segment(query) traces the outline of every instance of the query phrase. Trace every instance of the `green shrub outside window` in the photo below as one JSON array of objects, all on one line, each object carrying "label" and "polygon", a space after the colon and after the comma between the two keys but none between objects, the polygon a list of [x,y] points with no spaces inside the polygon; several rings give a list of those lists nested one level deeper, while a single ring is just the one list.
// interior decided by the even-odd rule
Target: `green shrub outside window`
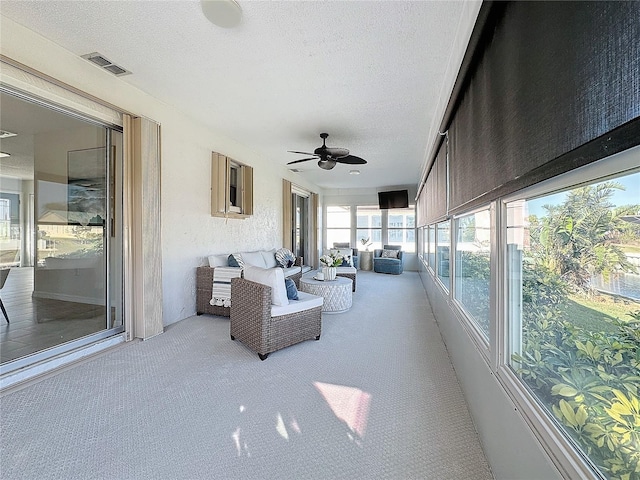
[{"label": "green shrub outside window", "polygon": [[455,283],[454,296],[458,303],[468,316],[478,328],[485,338],[489,339],[490,317],[489,303],[490,298],[490,214],[489,209],[456,219]]},{"label": "green shrub outside window", "polygon": [[566,433],[606,477],[614,479],[639,479],[640,472],[640,297],[634,290],[606,292],[595,289],[597,279],[618,279],[616,286],[638,278],[639,268],[634,263],[640,251],[640,208],[637,204],[640,190],[640,172],[611,181],[590,184],[564,193],[507,204],[507,269],[510,365],[539,401],[562,426]]}]

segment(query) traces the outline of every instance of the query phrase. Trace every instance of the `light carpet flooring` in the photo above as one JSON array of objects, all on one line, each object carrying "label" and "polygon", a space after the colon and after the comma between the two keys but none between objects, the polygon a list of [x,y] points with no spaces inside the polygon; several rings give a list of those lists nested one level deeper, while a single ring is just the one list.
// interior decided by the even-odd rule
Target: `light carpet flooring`
[{"label": "light carpet flooring", "polygon": [[417,273],[408,271],[399,276],[360,272],[350,312],[324,316],[320,341],[308,341],[271,354],[265,361],[229,337],[229,319],[207,315],[190,317],[168,327],[165,333],[147,341],[129,343],[28,386],[1,396],[1,434],[0,479],[13,479],[411,479],[492,479],[460,388]]}]

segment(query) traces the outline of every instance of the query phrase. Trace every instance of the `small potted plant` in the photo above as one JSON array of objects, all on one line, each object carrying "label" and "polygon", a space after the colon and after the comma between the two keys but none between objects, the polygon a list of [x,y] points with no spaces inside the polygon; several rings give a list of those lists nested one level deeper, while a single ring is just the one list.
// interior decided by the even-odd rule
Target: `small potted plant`
[{"label": "small potted plant", "polygon": [[363,238],[360,240],[362,244],[366,249],[366,251],[369,251],[369,246],[373,245],[372,244],[372,242],[370,242],[370,238],[368,236],[367,238]]}]

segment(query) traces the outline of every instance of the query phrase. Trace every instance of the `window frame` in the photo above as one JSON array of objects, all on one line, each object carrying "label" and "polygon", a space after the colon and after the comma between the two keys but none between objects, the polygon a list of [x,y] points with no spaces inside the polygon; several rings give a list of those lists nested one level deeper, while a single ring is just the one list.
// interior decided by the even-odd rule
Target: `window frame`
[{"label": "window frame", "polygon": [[494,353],[496,379],[500,383],[527,425],[534,433],[544,451],[565,478],[605,478],[592,462],[563,431],[561,427],[513,370],[509,363],[509,338],[508,295],[506,282],[508,265],[507,252],[507,204],[519,200],[530,200],[590,184],[604,181],[640,171],[638,160],[640,156],[640,145],[539,183],[499,199],[498,204],[498,218],[495,225],[499,233],[495,243],[496,253],[496,266],[499,273],[495,291],[498,308],[495,315],[496,333],[498,340]]},{"label": "window frame", "polygon": [[[494,251],[495,237],[495,212],[494,203],[482,206],[465,213],[454,216],[453,221],[454,232],[451,237],[453,259],[451,262],[453,266],[451,277],[453,281],[451,291],[451,302],[452,306],[456,311],[463,322],[472,339],[485,358],[485,361],[489,362],[491,348],[491,339],[495,337],[495,309],[496,301],[495,297],[494,280],[496,276],[495,255]],[[490,234],[489,263],[490,276],[489,281],[489,330],[488,335],[485,335],[476,322],[472,319],[456,296],[457,292],[456,277],[459,266],[457,262],[457,228],[458,222],[461,218],[470,216],[483,211],[489,211],[489,217]]]},{"label": "window frame", "polygon": [[[436,239],[436,229],[437,223],[433,223],[426,226],[427,234],[427,249],[426,256],[427,258],[426,263],[427,271],[433,276],[435,281],[436,273],[436,253],[435,249]],[[433,263],[432,260],[432,247],[433,249]]]},{"label": "window frame", "polygon": [[[452,263],[451,256],[452,247],[451,230],[451,219],[446,219],[433,224],[435,228],[434,244],[435,248],[434,252],[435,258],[434,278],[446,294],[450,295],[452,285],[451,284]],[[449,228],[449,240],[448,244],[449,250],[449,285],[447,286],[440,277],[440,272],[438,250],[440,225],[448,224]]]},{"label": "window frame", "polygon": [[[217,152],[212,152],[211,159],[211,217],[218,217],[244,219],[253,215],[253,168]],[[236,205],[231,204],[231,189],[235,187]],[[235,176],[236,184],[231,185],[232,169],[236,172]]]}]

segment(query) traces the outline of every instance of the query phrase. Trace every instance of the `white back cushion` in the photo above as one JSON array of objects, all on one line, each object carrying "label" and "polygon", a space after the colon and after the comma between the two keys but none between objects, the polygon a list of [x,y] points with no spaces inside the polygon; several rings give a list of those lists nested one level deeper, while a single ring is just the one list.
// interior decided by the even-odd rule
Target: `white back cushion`
[{"label": "white back cushion", "polygon": [[272,304],[279,306],[288,305],[289,301],[287,297],[284,279],[283,269],[277,267],[268,269],[252,266],[246,266],[244,270],[244,277],[245,279],[271,287],[272,299]]},{"label": "white back cushion", "polygon": [[264,268],[267,268],[263,257],[260,251],[256,251],[254,252],[242,252],[241,255],[246,267],[248,265]]},{"label": "white back cushion", "polygon": [[353,266],[353,259],[352,261],[353,250],[349,248],[342,248],[340,249],[332,249],[331,248],[330,253],[342,255],[344,260],[346,260],[349,264],[349,266]]},{"label": "white back cushion", "polygon": [[209,265],[211,267],[227,267],[228,265],[228,254],[220,254],[216,255],[212,255],[208,257]]},{"label": "white back cushion", "polygon": [[273,268],[277,266],[277,261],[276,263],[275,254],[276,250],[275,248],[267,251],[261,251],[260,253],[262,254],[266,269],[267,268]]}]

